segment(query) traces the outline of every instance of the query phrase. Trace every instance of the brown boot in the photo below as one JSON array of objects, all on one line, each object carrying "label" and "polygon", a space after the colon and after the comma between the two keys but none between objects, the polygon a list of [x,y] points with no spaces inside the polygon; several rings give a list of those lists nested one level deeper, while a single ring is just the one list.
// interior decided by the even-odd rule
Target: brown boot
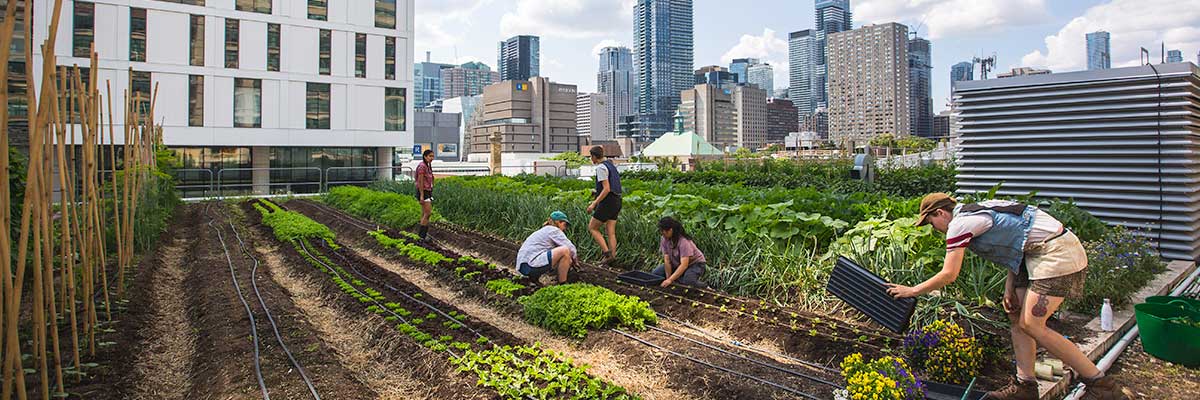
[{"label": "brown boot", "polygon": [[1118,383],[1111,377],[1105,376],[1093,381],[1084,380],[1087,391],[1084,399],[1107,400],[1132,400],[1134,397],[1132,392]]},{"label": "brown boot", "polygon": [[996,391],[988,392],[983,399],[992,400],[1039,400],[1038,384],[1036,380],[1026,381],[1013,377],[1008,385]]}]

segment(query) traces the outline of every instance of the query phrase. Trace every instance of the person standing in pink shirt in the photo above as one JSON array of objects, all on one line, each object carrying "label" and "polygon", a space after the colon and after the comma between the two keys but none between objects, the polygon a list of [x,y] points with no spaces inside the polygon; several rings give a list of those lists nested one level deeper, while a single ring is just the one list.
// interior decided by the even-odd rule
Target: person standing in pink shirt
[{"label": "person standing in pink shirt", "polygon": [[434,158],[434,152],[430,149],[423,152],[422,157],[422,161],[417,167],[415,172],[416,196],[420,204],[422,212],[420,221],[418,234],[422,241],[428,240],[428,234],[430,217],[432,212],[432,195],[434,179],[431,164]]}]

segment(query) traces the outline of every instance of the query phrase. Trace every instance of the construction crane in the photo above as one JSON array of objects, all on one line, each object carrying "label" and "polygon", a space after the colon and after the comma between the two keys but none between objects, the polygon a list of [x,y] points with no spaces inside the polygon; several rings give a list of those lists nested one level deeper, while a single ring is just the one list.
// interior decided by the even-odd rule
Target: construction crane
[{"label": "construction crane", "polygon": [[974,57],[973,60],[973,64],[979,65],[980,73],[981,80],[986,80],[990,71],[995,67],[996,63],[996,55],[994,52],[992,55],[986,58]]}]

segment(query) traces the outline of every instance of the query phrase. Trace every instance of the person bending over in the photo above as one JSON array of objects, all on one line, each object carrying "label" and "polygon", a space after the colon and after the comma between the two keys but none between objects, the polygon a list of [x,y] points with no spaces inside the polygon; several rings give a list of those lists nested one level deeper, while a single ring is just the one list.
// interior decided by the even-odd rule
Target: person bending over
[{"label": "person bending over", "polygon": [[565,213],[558,211],[554,211],[543,227],[533,233],[525,239],[518,252],[517,258],[518,272],[525,276],[537,281],[539,277],[548,272],[555,271],[557,276],[557,284],[567,283],[569,269],[577,263],[577,249],[564,233],[568,229],[570,223]]},{"label": "person bending over", "polygon": [[681,223],[670,217],[663,217],[658,224],[659,233],[663,237],[660,241],[660,250],[663,255],[663,263],[653,269],[651,273],[666,278],[660,286],[667,287],[675,283],[702,288],[708,286],[699,279],[706,272],[706,260],[704,254],[699,250],[685,230]]}]

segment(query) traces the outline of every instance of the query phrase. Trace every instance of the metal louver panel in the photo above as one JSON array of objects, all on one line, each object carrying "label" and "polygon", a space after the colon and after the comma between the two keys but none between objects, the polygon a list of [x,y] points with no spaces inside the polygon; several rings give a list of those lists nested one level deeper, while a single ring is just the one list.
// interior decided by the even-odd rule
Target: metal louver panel
[{"label": "metal louver panel", "polygon": [[1155,239],[1165,259],[1196,260],[1200,255],[1200,144],[1200,68],[1189,62],[987,80],[957,82],[954,95],[961,129],[958,176],[959,193],[982,193],[1003,182],[998,194],[1015,196],[1036,192],[1039,198],[1072,199],[1080,206],[1108,223],[1137,229],[1139,234]]},{"label": "metal louver panel", "polygon": [[827,290],[853,307],[866,315],[879,324],[897,333],[902,333],[907,330],[916,306],[916,298],[894,299],[888,292],[883,279],[871,272],[863,268],[847,258],[839,256],[832,272],[827,286]]}]

